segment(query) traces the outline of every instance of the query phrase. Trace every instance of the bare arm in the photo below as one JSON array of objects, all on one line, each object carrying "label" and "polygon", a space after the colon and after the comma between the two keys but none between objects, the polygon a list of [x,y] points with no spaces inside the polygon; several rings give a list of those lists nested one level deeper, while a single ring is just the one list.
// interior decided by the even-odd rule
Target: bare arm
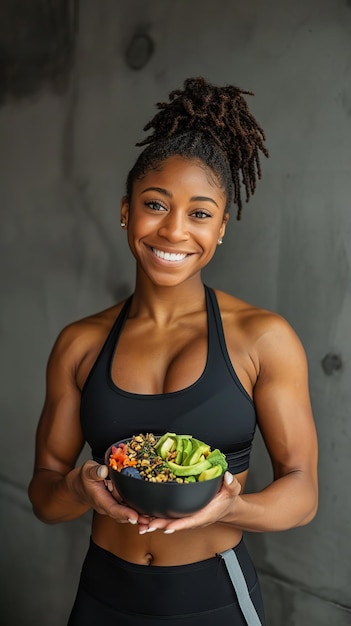
[{"label": "bare arm", "polygon": [[79,417],[80,399],[80,391],[76,383],[76,371],[86,349],[85,344],[88,336],[85,330],[81,334],[79,325],[73,325],[63,331],[59,337],[50,356],[47,369],[47,388],[45,402],[38,426],[36,440],[36,454],[34,472],[29,488],[29,495],[35,515],[44,522],[53,523],[75,519],[93,507],[97,512],[113,517],[118,521],[137,518],[136,512],[118,504],[106,489],[103,481],[107,474],[107,468],[89,460],[80,467],[75,467],[79,455],[84,445],[84,438],[81,430]]},{"label": "bare arm", "polygon": [[274,481],[259,493],[240,495],[232,509],[221,521],[233,522],[245,530],[264,531],[284,530],[291,527],[304,525],[313,519],[317,509],[318,493],[317,464],[317,440],[310,402],[308,384],[308,375],[306,357],[300,341],[287,323],[282,320],[277,320],[270,331],[262,335],[258,343],[259,372],[254,392],[254,396],[259,425],[272,462]]},{"label": "bare arm", "polygon": [[314,517],[317,509],[318,490],[317,471],[317,438],[309,398],[307,364],[305,354],[301,344],[295,333],[287,323],[277,316],[272,316],[260,334],[255,347],[253,359],[256,365],[257,379],[254,390],[254,398],[260,427],[272,464],[274,477],[272,483],[258,493],[240,494],[241,489],[240,484],[235,477],[227,476],[232,482],[225,481],[222,489],[209,505],[193,516],[175,522],[153,521],[149,526],[166,529],[170,531],[207,526],[212,523],[219,522],[232,525],[243,530],[260,532],[269,531],[279,531],[306,524]]}]

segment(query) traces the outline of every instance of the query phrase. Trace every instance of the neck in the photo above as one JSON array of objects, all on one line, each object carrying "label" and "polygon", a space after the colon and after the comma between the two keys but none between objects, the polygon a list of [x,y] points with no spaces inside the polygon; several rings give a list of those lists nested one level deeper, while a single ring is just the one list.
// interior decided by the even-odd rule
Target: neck
[{"label": "neck", "polygon": [[157,286],[149,281],[142,280],[137,276],[133,298],[130,313],[130,317],[145,317],[152,318],[160,325],[165,325],[179,318],[205,308],[205,295],[204,286],[199,275],[198,275],[177,286],[164,287]]}]

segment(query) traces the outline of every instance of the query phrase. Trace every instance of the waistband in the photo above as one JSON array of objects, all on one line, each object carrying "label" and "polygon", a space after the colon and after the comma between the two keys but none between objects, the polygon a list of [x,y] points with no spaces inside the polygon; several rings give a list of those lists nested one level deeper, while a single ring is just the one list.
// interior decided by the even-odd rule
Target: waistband
[{"label": "waistband", "polygon": [[[128,562],[99,547],[91,540],[88,552],[83,566],[80,584],[85,591],[102,603],[118,610],[136,614],[173,617],[178,615],[193,614],[217,610],[223,607],[239,604],[224,558],[219,554],[211,558],[185,565],[168,566],[141,565]],[[257,583],[257,575],[243,540],[233,549],[249,590],[253,589]]]}]

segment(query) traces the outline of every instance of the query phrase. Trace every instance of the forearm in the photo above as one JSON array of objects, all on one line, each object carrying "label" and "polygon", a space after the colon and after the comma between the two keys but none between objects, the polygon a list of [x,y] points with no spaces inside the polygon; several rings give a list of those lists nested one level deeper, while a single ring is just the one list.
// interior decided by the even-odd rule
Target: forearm
[{"label": "forearm", "polygon": [[50,470],[43,469],[37,472],[31,481],[28,492],[33,508],[34,513],[41,521],[51,524],[72,520],[78,518],[88,511],[91,507],[84,497],[82,490],[79,488],[80,482],[80,474],[81,468],[75,468],[66,475]]},{"label": "forearm", "polygon": [[256,493],[238,495],[233,501],[227,514],[222,518],[221,522],[233,525],[246,531],[260,532],[281,531],[306,524],[313,519],[317,509],[317,493],[313,481],[308,480],[303,472],[294,471],[278,479],[261,491]]}]

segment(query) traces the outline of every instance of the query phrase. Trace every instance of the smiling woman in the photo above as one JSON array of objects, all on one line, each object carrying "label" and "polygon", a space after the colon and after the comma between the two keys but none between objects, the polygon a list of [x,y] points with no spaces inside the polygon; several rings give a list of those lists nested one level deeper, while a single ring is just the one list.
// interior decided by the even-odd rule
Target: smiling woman
[{"label": "smiling woman", "polygon": [[203,165],[196,160],[178,156],[171,156],[166,159],[164,167],[151,170],[135,181],[131,198],[125,197],[122,202],[121,218],[128,230],[128,242],[137,262],[137,275],[144,272],[155,286],[175,286],[196,275],[208,264],[214,253],[219,240],[224,236],[228,215],[226,208],[226,196],[223,190],[211,180]]},{"label": "smiling woman", "polygon": [[[136,261],[135,289],[127,300],[66,327],[60,334],[50,355],[47,373],[47,393],[37,432],[36,461],[29,492],[35,514],[46,523],[68,521],[93,508],[91,539],[68,626],[91,626],[102,623],[136,626],[171,623],[175,626],[264,625],[264,614],[257,575],[243,541],[243,532],[278,531],[306,524],[314,517],[317,506],[317,443],[308,390],[307,366],[303,347],[290,325],[277,314],[258,308],[204,284],[201,275],[225,236],[232,200],[237,205],[237,219],[241,218],[243,189],[248,201],[261,175],[260,152],[268,157],[263,130],[249,111],[244,95],[249,93],[232,86],[217,87],[200,78],[185,80],[184,89],[171,92],[169,102],[158,104],[159,111],[144,129],[154,129],[128,176],[125,195],[121,202],[121,227],[126,231],[130,249]],[[108,479],[104,453],[112,443],[140,433],[166,433],[189,434],[226,454],[228,469],[219,492],[200,511],[179,519],[147,517],[127,506]],[[257,494],[244,492],[250,463],[250,454],[257,424],[261,430],[272,464],[274,481]],[[85,441],[92,447],[92,459],[75,466]]]}]

